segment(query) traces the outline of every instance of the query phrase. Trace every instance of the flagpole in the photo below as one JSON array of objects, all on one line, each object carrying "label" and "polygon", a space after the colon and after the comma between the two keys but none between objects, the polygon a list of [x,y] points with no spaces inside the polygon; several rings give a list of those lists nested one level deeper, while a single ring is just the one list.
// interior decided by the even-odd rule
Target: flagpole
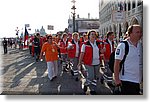
[{"label": "flagpole", "polygon": [[16,33],[15,46],[15,50],[17,47],[17,43],[19,31],[18,27],[16,27]]},{"label": "flagpole", "polygon": [[[24,32],[24,49],[25,47],[25,30]],[[26,27],[25,28],[26,30]]]},{"label": "flagpole", "polygon": [[24,48],[27,48],[28,47],[26,41],[27,43],[28,39],[29,34],[27,29],[25,25],[24,39]]}]

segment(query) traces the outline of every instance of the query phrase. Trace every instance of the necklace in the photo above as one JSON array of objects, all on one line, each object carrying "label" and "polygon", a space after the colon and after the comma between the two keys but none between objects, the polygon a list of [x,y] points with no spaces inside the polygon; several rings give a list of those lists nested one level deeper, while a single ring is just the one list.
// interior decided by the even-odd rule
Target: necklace
[{"label": "necklace", "polygon": [[50,51],[55,52],[55,50],[53,46],[54,45],[49,43],[49,50],[52,50]]},{"label": "necklace", "polygon": [[53,44],[51,45],[52,47],[52,52],[55,52],[55,50],[53,46]]}]

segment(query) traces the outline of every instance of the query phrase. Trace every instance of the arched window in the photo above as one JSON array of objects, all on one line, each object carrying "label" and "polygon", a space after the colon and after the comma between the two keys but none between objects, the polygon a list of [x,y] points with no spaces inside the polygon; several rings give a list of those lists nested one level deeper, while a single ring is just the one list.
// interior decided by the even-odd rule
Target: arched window
[{"label": "arched window", "polygon": [[138,0],[137,6],[138,6],[142,5],[142,1],[140,0]]},{"label": "arched window", "polygon": [[124,3],[124,9],[126,12],[126,3]]},{"label": "arched window", "polygon": [[131,5],[130,0],[128,2],[128,11],[130,11],[131,7]]},{"label": "arched window", "polygon": [[131,21],[131,25],[135,24],[139,24],[138,20],[137,20],[134,16]]},{"label": "arched window", "polygon": [[136,5],[135,0],[133,0],[132,3],[132,9],[135,8]]}]

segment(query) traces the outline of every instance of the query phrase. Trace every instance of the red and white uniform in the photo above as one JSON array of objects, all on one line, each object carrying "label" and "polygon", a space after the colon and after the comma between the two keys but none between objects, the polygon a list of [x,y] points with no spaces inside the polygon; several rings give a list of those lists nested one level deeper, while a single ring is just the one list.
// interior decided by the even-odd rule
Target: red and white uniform
[{"label": "red and white uniform", "polygon": [[[72,40],[72,41],[68,43],[68,56],[69,58],[73,58],[77,57],[78,58],[80,53],[81,45],[80,41],[77,41],[77,42],[74,40]],[[72,48],[69,48],[70,47]]]},{"label": "red and white uniform", "polygon": [[98,41],[95,41],[93,45],[90,41],[87,41],[86,43],[82,45],[81,52],[84,52],[84,55],[83,60],[84,64],[89,65],[96,65],[100,64],[100,49],[101,47]]},{"label": "red and white uniform", "polygon": [[111,40],[107,39],[104,41],[104,46],[106,49],[105,53],[104,51],[105,60],[108,61],[112,52],[115,50],[114,45],[114,41],[109,41]]}]

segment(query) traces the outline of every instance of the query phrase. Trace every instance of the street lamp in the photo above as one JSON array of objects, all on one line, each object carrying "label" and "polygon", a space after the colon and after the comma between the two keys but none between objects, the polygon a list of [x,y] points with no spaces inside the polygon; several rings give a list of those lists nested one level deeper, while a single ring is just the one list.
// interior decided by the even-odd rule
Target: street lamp
[{"label": "street lamp", "polygon": [[16,28],[15,32],[16,30],[16,34],[18,37],[19,30],[17,26]]},{"label": "street lamp", "polygon": [[16,28],[15,32],[16,30],[16,34],[15,45],[15,50],[17,47],[17,43],[19,31],[18,27],[16,27]]},{"label": "street lamp", "polygon": [[77,1],[74,0],[70,1],[74,4],[73,5],[71,9],[74,11],[70,13],[74,14],[73,15],[73,32],[75,32],[75,8],[76,10],[75,3]]}]

